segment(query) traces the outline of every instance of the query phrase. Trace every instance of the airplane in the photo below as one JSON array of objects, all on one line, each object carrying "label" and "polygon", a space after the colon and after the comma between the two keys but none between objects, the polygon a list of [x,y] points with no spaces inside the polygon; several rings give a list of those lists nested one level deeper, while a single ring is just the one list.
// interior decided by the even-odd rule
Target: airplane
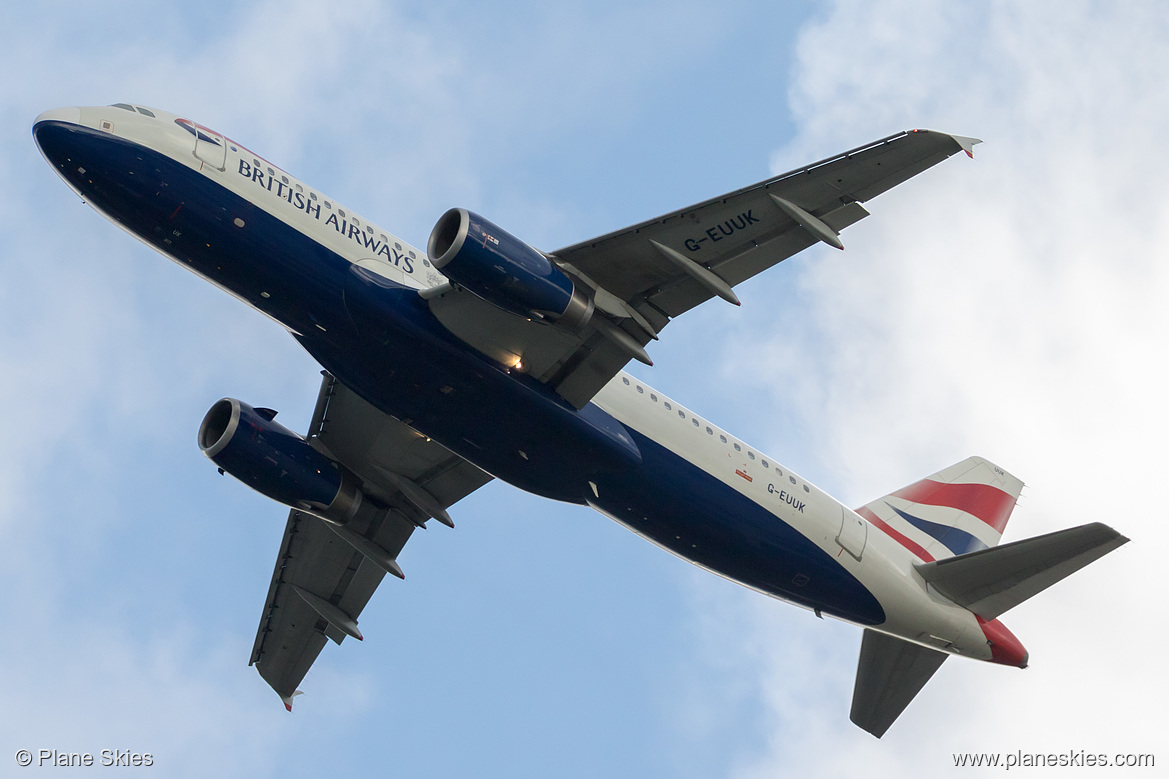
[{"label": "airplane", "polygon": [[385,575],[405,578],[398,556],[413,532],[433,520],[453,528],[450,506],[494,478],[549,499],[590,507],[694,565],[769,596],[863,628],[850,720],[879,739],[951,654],[1025,669],[1029,653],[999,619],[1003,613],[1129,540],[1097,522],[999,545],[1024,483],[985,458],[971,457],[856,509],[848,508],[785,466],[623,370],[632,359],[652,366],[647,348],[673,318],[714,297],[738,306],[735,286],[815,243],[842,249],[839,233],[870,213],[861,204],[961,151],[970,156],[977,139],[925,130],[902,132],[721,196],[546,254],[471,211],[455,207],[439,217],[424,251],[406,243],[228,137],[185,117],[136,104],[52,109],[36,117],[32,135],[46,161],[86,204],[136,238],[282,325],[324,369],[317,403],[306,435],[275,422],[277,411],[226,397],[213,404],[198,430],[198,445],[219,469],[290,509],[250,659],[290,712],[300,684],[328,640],[364,639],[357,619]]}]

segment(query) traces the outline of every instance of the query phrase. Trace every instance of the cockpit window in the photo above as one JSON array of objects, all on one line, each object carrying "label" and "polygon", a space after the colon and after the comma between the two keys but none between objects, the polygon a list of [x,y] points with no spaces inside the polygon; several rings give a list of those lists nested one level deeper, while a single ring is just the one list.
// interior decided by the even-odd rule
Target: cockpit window
[{"label": "cockpit window", "polygon": [[182,128],[193,135],[199,140],[211,143],[216,145],[220,145],[220,141],[216,138],[210,136],[198,129],[189,120],[181,119],[175,119],[175,123]]},{"label": "cockpit window", "polygon": [[156,118],[155,114],[149,110],[141,107],[137,107],[138,114],[139,113],[152,118]]},{"label": "cockpit window", "polygon": [[112,107],[116,107],[133,112],[134,108],[130,105],[121,103],[112,104],[111,108]]}]

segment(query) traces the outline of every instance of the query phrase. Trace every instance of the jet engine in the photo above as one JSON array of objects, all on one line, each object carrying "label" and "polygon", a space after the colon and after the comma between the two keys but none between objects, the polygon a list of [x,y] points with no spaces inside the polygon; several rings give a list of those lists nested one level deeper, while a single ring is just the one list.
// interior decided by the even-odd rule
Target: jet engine
[{"label": "jet engine", "polygon": [[456,208],[444,213],[435,226],[427,243],[430,262],[452,281],[493,305],[522,316],[549,320],[571,330],[582,328],[592,315],[594,305],[590,296],[576,287],[573,280],[543,254],[485,219],[465,209]]},{"label": "jet engine", "polygon": [[204,417],[198,433],[199,447],[218,467],[267,497],[290,507],[302,510],[337,524],[345,524],[355,516],[364,499],[358,478],[341,465],[312,447],[303,437],[273,421],[276,412],[263,408],[255,408],[236,399],[224,398],[215,403]]}]

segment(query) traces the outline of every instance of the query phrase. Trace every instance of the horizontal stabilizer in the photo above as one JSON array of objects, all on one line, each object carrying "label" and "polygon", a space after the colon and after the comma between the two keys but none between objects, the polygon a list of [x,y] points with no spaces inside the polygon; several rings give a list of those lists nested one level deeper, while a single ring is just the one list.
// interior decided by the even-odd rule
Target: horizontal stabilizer
[{"label": "horizontal stabilizer", "polygon": [[933,562],[915,564],[917,572],[942,595],[989,621],[1127,542],[1127,538],[1102,523],[1089,524]]},{"label": "horizontal stabilizer", "polygon": [[948,654],[865,628],[858,665],[850,717],[857,726],[879,738],[883,735],[947,658]]}]

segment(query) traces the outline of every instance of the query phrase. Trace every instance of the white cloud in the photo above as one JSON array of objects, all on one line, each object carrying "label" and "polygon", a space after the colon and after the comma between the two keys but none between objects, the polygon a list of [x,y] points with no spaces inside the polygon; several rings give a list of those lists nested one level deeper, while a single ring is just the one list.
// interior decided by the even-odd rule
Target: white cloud
[{"label": "white cloud", "polygon": [[[848,724],[846,707],[797,751],[776,748],[754,768],[761,772],[828,774],[874,765],[876,775],[937,775],[953,751],[1071,748],[1153,752],[1167,723],[1158,701],[1168,678],[1155,650],[1167,637],[1152,586],[1167,535],[1157,509],[1165,462],[1160,442],[1169,432],[1164,400],[1169,277],[1164,260],[1169,199],[1160,183],[1167,173],[1158,135],[1169,119],[1169,95],[1159,81],[1169,64],[1164,46],[1169,17],[1157,4],[945,4],[841,2],[802,34],[792,103],[800,119],[800,136],[775,159],[780,169],[907,127],[920,126],[982,136],[974,162],[955,158],[871,203],[873,217],[843,234],[850,251],[807,262],[799,280],[802,304],[767,330],[760,316],[755,338],[734,348],[728,361],[751,360],[777,390],[771,404],[813,418],[819,459],[836,464],[846,499],[857,505],[974,453],[989,456],[1030,484],[1006,534],[1008,541],[1098,519],[1113,525],[1135,541],[1003,618],[1032,651],[1033,667],[1023,673],[951,660],[880,744]],[[770,689],[785,684],[780,672],[765,670],[760,681]],[[789,706],[776,692],[775,710]]]}]

